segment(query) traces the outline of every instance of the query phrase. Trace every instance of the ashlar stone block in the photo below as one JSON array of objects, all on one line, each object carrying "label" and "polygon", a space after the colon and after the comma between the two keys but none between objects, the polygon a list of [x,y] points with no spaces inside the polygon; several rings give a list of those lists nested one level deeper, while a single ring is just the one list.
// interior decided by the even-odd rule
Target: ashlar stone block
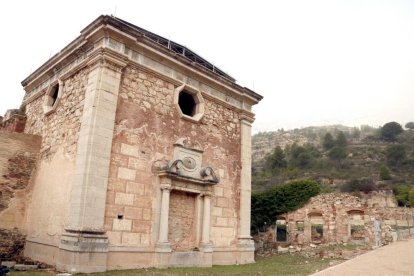
[{"label": "ashlar stone block", "polygon": [[131,169],[120,167],[118,169],[118,178],[132,181],[135,180],[136,175],[136,171]]},{"label": "ashlar stone block", "polygon": [[132,227],[132,220],[124,219],[114,219],[113,222],[113,230],[116,231],[131,231]]}]

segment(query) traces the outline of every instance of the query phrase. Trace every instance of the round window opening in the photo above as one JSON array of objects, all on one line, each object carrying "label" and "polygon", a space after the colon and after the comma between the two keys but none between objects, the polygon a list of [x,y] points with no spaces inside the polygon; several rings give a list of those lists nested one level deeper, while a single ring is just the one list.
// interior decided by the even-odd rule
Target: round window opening
[{"label": "round window opening", "polygon": [[184,90],[180,92],[179,97],[178,104],[183,114],[193,117],[196,113],[196,110],[197,104],[195,100],[193,95]]}]

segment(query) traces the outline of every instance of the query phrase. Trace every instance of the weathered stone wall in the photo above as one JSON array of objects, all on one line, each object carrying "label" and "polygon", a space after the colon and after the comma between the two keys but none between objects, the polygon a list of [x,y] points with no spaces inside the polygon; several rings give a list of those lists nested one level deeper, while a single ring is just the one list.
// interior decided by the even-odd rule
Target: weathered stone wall
[{"label": "weathered stone wall", "polygon": [[[213,243],[217,246],[229,246],[236,238],[239,194],[238,187],[240,171],[240,130],[238,113],[231,109],[205,98],[205,113],[201,121],[197,123],[181,119],[174,103],[174,93],[175,85],[146,72],[130,67],[124,69],[118,103],[109,177],[105,225],[111,244],[131,244],[129,237],[134,236],[134,241],[143,246],[154,246],[157,225],[154,221],[156,217],[156,211],[157,193],[154,175],[152,171],[153,164],[157,162],[165,162],[173,157],[173,144],[180,138],[186,138],[204,149],[203,158],[203,163],[213,167],[220,176],[220,183],[215,186],[212,201],[212,227],[211,236]],[[117,214],[125,214],[122,220],[117,218]]]},{"label": "weathered stone wall", "polygon": [[[286,220],[288,225],[288,242],[295,244],[302,245],[313,243],[329,243],[354,242],[375,245],[376,239],[376,232],[374,226],[376,220],[381,226],[377,233],[380,237],[381,243],[387,243],[393,240],[393,235],[397,235],[396,231],[403,228],[414,227],[414,214],[412,209],[408,208],[397,208],[391,191],[381,191],[370,194],[362,194],[358,197],[347,193],[342,193],[322,194],[311,199],[309,203],[295,212],[291,212],[280,217]],[[322,239],[318,240],[314,238],[314,232],[311,226],[316,224],[322,225],[323,233]],[[319,222],[313,218],[320,216]],[[303,223],[304,227],[297,227]]]},{"label": "weathered stone wall", "polygon": [[62,149],[64,153],[72,157],[76,152],[76,147],[80,126],[80,117],[83,111],[83,106],[87,81],[87,76],[88,70],[84,69],[75,74],[71,77],[63,82],[60,101],[57,104],[56,110],[50,114],[46,115],[44,113],[43,107],[45,95],[40,97],[26,105],[26,111],[27,119],[25,133],[38,135],[42,136],[42,144],[41,153],[42,159],[53,155],[58,149]]},{"label": "weathered stone wall", "polygon": [[40,147],[40,137],[31,135],[20,134],[0,131],[0,228],[0,259],[4,260],[8,259],[21,258],[24,242],[26,232],[25,215],[27,208],[27,204],[30,177],[35,165]]},{"label": "weathered stone wall", "polygon": [[54,111],[46,115],[43,109],[44,95],[26,104],[27,119],[25,132],[42,136],[42,141],[39,161],[35,172],[32,177],[34,185],[32,189],[29,204],[30,208],[27,213],[28,229],[28,239],[34,241],[40,241],[57,245],[60,241],[60,235],[67,223],[68,218],[69,200],[73,178],[76,152],[80,126],[80,118],[83,111],[84,94],[86,89],[88,69],[83,69],[64,81],[60,89],[60,98]]}]

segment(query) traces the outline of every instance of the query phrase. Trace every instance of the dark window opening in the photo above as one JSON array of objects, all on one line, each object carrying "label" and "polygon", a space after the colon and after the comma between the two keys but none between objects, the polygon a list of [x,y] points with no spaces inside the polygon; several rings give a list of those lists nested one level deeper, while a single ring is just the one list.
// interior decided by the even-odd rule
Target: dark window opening
[{"label": "dark window opening", "polygon": [[351,225],[351,238],[354,240],[363,240],[365,237],[365,229],[364,225]]},{"label": "dark window opening", "polygon": [[182,91],[181,93],[180,91],[178,103],[182,113],[188,116],[194,116],[196,111],[196,103],[193,95],[192,95],[185,91]]},{"label": "dark window opening", "polygon": [[53,105],[55,104],[58,97],[59,88],[59,84],[57,84],[53,87],[52,92],[50,95],[51,99],[52,97],[51,106],[55,106]]},{"label": "dark window opening", "polygon": [[285,224],[277,224],[276,230],[277,228],[276,235],[276,241],[282,242],[286,242],[287,240],[287,225]]}]

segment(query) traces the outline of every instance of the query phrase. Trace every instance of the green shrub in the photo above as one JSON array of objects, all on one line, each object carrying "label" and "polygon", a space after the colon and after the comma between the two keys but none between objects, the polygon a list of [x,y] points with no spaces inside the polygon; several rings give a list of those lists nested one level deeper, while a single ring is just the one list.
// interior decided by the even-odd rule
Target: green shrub
[{"label": "green shrub", "polygon": [[410,206],[409,195],[410,191],[412,190],[411,187],[405,184],[400,184],[396,186],[395,186],[393,190],[394,194],[399,206],[405,206],[409,207]]},{"label": "green shrub", "polygon": [[265,222],[272,225],[278,215],[301,208],[310,198],[317,195],[320,191],[320,187],[319,183],[309,180],[296,180],[277,186],[273,187],[261,193],[256,193],[252,195],[251,217],[252,225],[252,229],[255,230],[263,226]]},{"label": "green shrub", "polygon": [[380,176],[381,180],[390,180],[391,178],[390,172],[387,166],[383,165],[380,168]]}]

